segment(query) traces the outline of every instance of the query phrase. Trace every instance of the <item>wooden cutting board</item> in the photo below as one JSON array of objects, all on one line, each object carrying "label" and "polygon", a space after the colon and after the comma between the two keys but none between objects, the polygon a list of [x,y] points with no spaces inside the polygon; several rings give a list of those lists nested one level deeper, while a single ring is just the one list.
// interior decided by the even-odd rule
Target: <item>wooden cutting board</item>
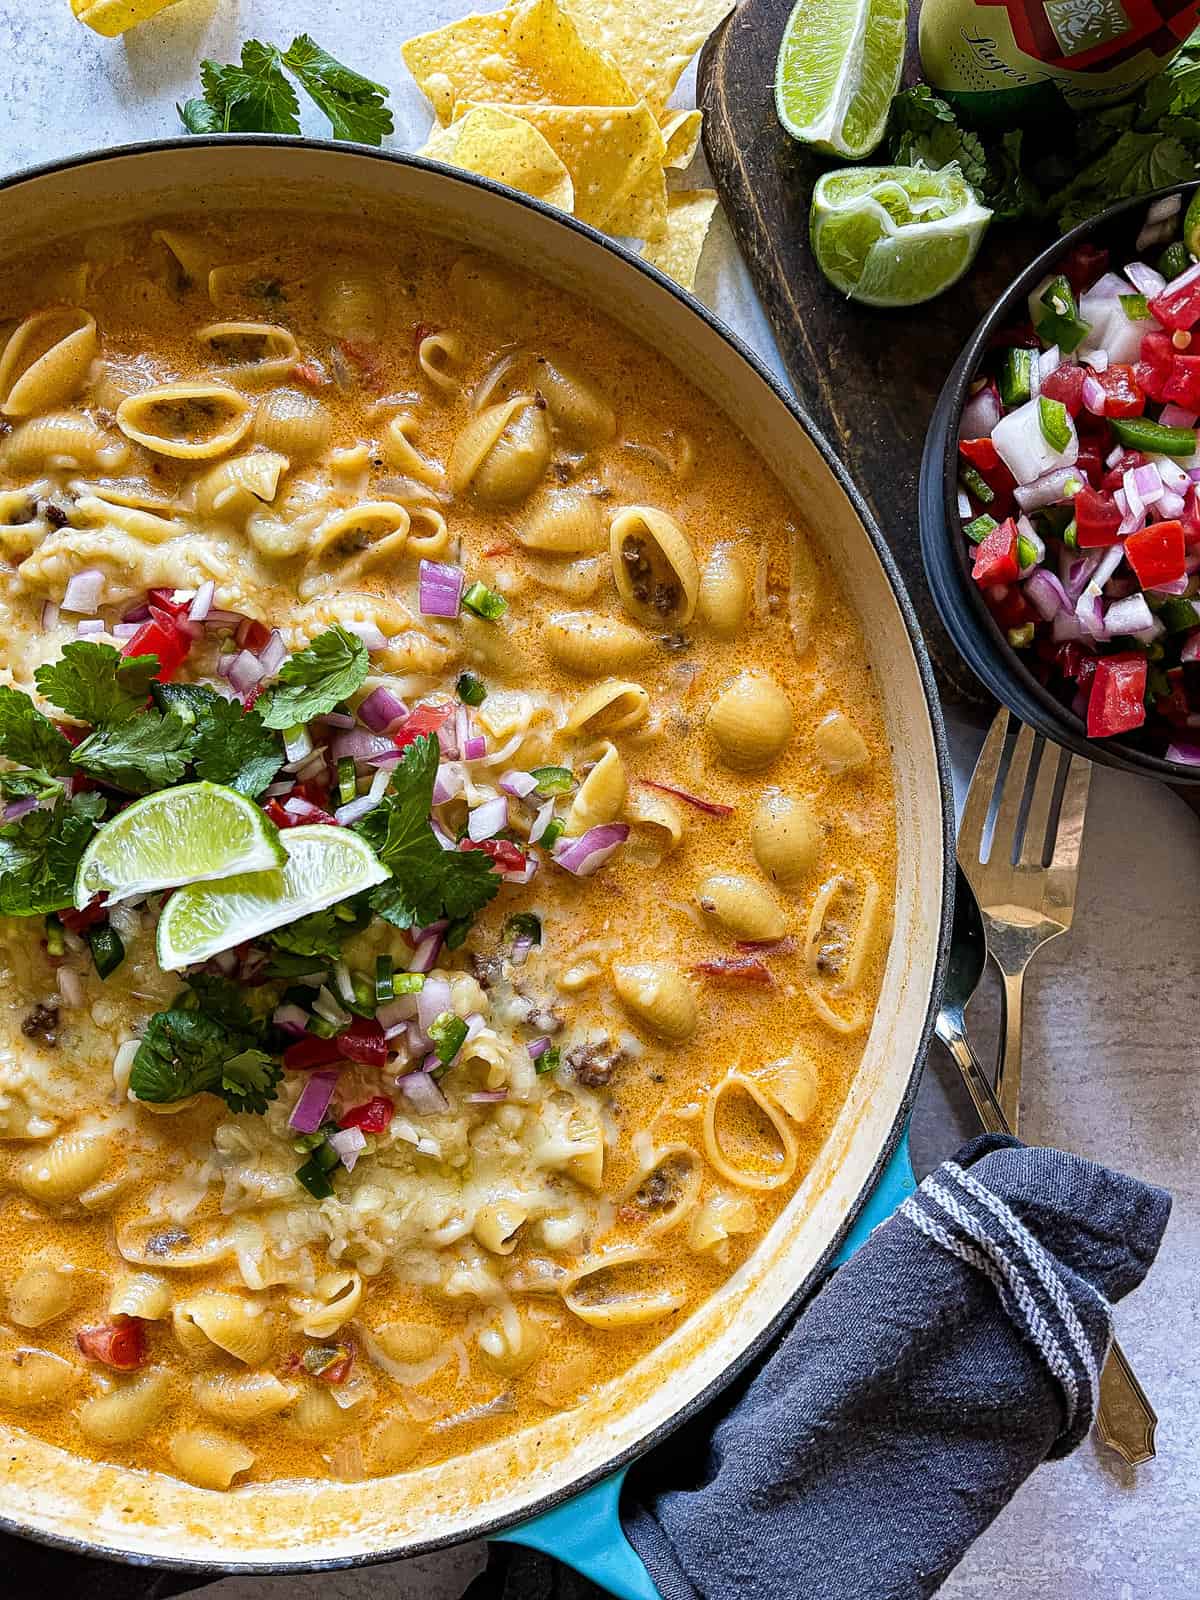
[{"label": "wooden cutting board", "polygon": [[[807,239],[811,188],[822,170],[837,165],[792,140],[777,122],[773,100],[775,60],[793,0],[743,0],[706,46],[699,65],[698,96],[705,113],[704,147],[731,227],[771,322],[784,364],[800,401],[839,453],[872,509],[903,574],[929,644],[940,684],[947,698],[985,710],[991,703],[950,642],[934,610],[921,566],[917,515],[917,477],[925,433],[937,395],[974,326],[1009,281],[1055,236],[1052,226],[1007,225],[988,234],[976,264],[962,283],[935,300],[907,311],[876,311],[850,303],[828,284],[814,262]],[[918,78],[913,1],[907,79]]]}]

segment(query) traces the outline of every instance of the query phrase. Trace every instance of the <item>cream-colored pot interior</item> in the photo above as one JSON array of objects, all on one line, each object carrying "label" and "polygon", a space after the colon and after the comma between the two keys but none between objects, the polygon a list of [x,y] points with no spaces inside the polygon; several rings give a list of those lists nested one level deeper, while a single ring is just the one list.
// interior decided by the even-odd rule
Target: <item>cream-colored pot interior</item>
[{"label": "cream-colored pot interior", "polygon": [[0,1518],[19,1529],[155,1560],[261,1567],[349,1560],[447,1542],[523,1516],[575,1484],[600,1475],[703,1395],[771,1325],[813,1272],[876,1171],[909,1090],[930,1004],[944,892],[944,818],[934,734],[916,657],[888,579],[849,498],[795,417],[752,366],[679,296],[582,232],[479,184],[401,161],[294,142],[236,142],[138,148],[16,180],[0,191],[0,233],[5,251],[16,251],[86,229],[92,219],[115,223],[172,210],[297,207],[378,216],[381,227],[420,227],[493,250],[580,294],[635,332],[687,375],[745,433],[794,497],[810,529],[828,546],[859,610],[882,694],[896,772],[899,854],[898,897],[890,962],[861,1072],[818,1164],[747,1266],[650,1356],[583,1406],[464,1458],[385,1481],[254,1485],[222,1496],[161,1476],[78,1461],[13,1429],[1,1428]]}]

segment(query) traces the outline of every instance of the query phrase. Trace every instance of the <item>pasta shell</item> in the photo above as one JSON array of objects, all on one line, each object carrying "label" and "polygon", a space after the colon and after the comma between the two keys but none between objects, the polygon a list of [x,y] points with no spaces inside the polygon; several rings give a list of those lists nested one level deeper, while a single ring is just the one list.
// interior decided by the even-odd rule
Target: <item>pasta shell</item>
[{"label": "pasta shell", "polygon": [[791,706],[784,692],[772,677],[764,673],[741,673],[718,698],[708,715],[708,727],[726,764],[736,770],[754,771],[765,767],[777,758],[792,735],[793,721]]},{"label": "pasta shell", "polygon": [[278,1414],[296,1401],[300,1393],[299,1384],[284,1382],[270,1372],[239,1372],[222,1371],[195,1376],[192,1385],[192,1396],[200,1409],[217,1420],[237,1426],[252,1423]]},{"label": "pasta shell", "polygon": [[164,246],[179,268],[179,288],[184,289],[196,284],[205,285],[213,265],[212,249],[208,241],[202,237],[182,230],[170,229],[159,229],[152,234],[153,239]]},{"label": "pasta shell", "polygon": [[822,833],[812,803],[805,797],[769,789],[759,800],[752,825],[751,844],[758,864],[766,875],[786,889],[801,880],[814,866],[820,852]]},{"label": "pasta shell", "polygon": [[164,1412],[170,1397],[172,1379],[164,1369],[149,1369],[120,1384],[109,1393],[88,1399],[80,1407],[77,1418],[83,1434],[94,1442],[110,1445],[129,1444],[144,1436]]},{"label": "pasta shell", "polygon": [[374,1336],[375,1341],[393,1361],[407,1365],[414,1365],[426,1361],[439,1352],[444,1343],[444,1335],[436,1328],[428,1325],[409,1323],[393,1323],[378,1329]]},{"label": "pasta shell", "polygon": [[67,411],[41,414],[18,423],[0,449],[0,459],[9,471],[20,474],[49,470],[119,470],[128,456],[128,447],[82,412]]},{"label": "pasta shell", "polygon": [[534,378],[537,391],[544,397],[556,427],[570,442],[592,449],[609,442],[616,436],[617,424],[614,411],[594,383],[582,377],[557,357],[538,357]]},{"label": "pasta shell", "polygon": [[234,1478],[251,1467],[255,1460],[255,1454],[238,1441],[204,1429],[187,1429],[173,1434],[168,1442],[167,1453],[177,1472],[188,1481],[200,1487],[215,1490],[227,1490]]},{"label": "pasta shell", "polygon": [[259,387],[286,380],[300,355],[294,335],[286,328],[274,324],[249,322],[218,322],[199,330],[196,337],[226,381],[249,387]]},{"label": "pasta shell", "polygon": [[644,787],[638,787],[627,802],[626,814],[635,825],[635,834],[631,844],[631,851],[635,858],[650,866],[657,866],[661,860],[678,846],[682,839],[685,825],[681,809],[669,797]]},{"label": "pasta shell", "polygon": [[542,635],[546,650],[555,664],[567,671],[581,676],[596,677],[606,676],[634,666],[646,658],[653,645],[646,634],[612,618],[587,612],[553,614],[543,627]]},{"label": "pasta shell", "polygon": [[314,1294],[293,1298],[289,1303],[301,1331],[312,1338],[325,1339],[330,1337],[357,1313],[363,1298],[363,1281],[359,1273],[351,1270],[337,1270],[323,1274],[317,1281]]},{"label": "pasta shell", "polygon": [[214,1345],[247,1365],[260,1365],[268,1358],[273,1344],[276,1320],[261,1303],[233,1293],[222,1291],[204,1291],[176,1307],[173,1316],[175,1332],[185,1350],[192,1354],[203,1354],[208,1347]]},{"label": "pasta shell", "polygon": [[708,876],[699,886],[697,897],[701,909],[720,923],[737,938],[752,941],[770,941],[782,938],[787,926],[787,919],[767,889],[753,878],[731,873],[716,873]]},{"label": "pasta shell", "polygon": [[692,1219],[688,1234],[688,1244],[691,1249],[702,1254],[718,1250],[730,1236],[752,1232],[756,1224],[755,1201],[747,1194],[733,1195],[718,1190],[703,1203]]},{"label": "pasta shell", "polygon": [[17,1349],[0,1353],[0,1406],[18,1410],[36,1409],[62,1399],[71,1388],[81,1381],[83,1375],[78,1367],[56,1355],[41,1350]]},{"label": "pasta shell", "polygon": [[566,818],[565,832],[572,836],[582,835],[591,827],[616,820],[623,810],[628,788],[628,783],[623,761],[615,746],[605,741],[602,751],[574,797]]},{"label": "pasta shell", "polygon": [[161,1320],[167,1316],[171,1308],[172,1297],[170,1287],[166,1280],[154,1273],[140,1272],[126,1275],[114,1285],[109,1301],[109,1315],[122,1315],[147,1320]]},{"label": "pasta shell", "polygon": [[657,1252],[631,1247],[588,1259],[570,1278],[563,1294],[564,1304],[582,1321],[599,1330],[611,1331],[646,1325],[672,1315],[686,1303],[688,1295],[685,1285],[663,1282],[663,1262]]},{"label": "pasta shell", "polygon": [[616,679],[609,679],[587,690],[574,701],[568,712],[564,727],[565,732],[582,736],[611,735],[627,732],[641,724],[649,713],[650,695],[640,684]]},{"label": "pasta shell", "polygon": [[799,1043],[788,1055],[770,1063],[754,1074],[756,1080],[762,1084],[793,1120],[802,1124],[809,1121],[817,1105],[819,1094],[819,1082],[817,1069],[810,1053]]},{"label": "pasta shell", "polygon": [[666,1232],[678,1225],[695,1205],[702,1183],[702,1165],[695,1151],[681,1142],[653,1152],[649,1163],[627,1186],[621,1197],[624,1204],[636,1207],[643,1215],[646,1225],[655,1232]]},{"label": "pasta shell", "polygon": [[437,332],[420,339],[417,348],[417,364],[424,377],[444,394],[449,395],[461,389],[461,377],[455,369],[462,367],[465,357],[465,347],[461,338],[453,332]]},{"label": "pasta shell", "polygon": [[445,478],[445,472],[439,463],[428,458],[418,450],[415,442],[420,426],[413,414],[401,412],[392,418],[385,429],[380,442],[380,454],[388,465],[420,483],[434,489],[441,488]]},{"label": "pasta shell", "polygon": [[58,1135],[41,1151],[27,1158],[17,1171],[17,1180],[23,1190],[36,1200],[56,1204],[75,1198],[102,1176],[114,1154],[112,1143],[106,1136],[80,1131],[74,1131]]},{"label": "pasta shell", "polygon": [[542,1355],[546,1349],[548,1341],[546,1332],[543,1326],[527,1317],[514,1318],[515,1326],[509,1326],[510,1319],[505,1319],[504,1325],[486,1328],[479,1337],[480,1350],[486,1365],[501,1376],[516,1377],[527,1371]]},{"label": "pasta shell", "polygon": [[660,1038],[672,1041],[681,1041],[691,1036],[698,1024],[698,1011],[693,993],[681,971],[671,963],[656,961],[631,964],[615,964],[612,970],[614,987],[622,1003],[635,1019]]},{"label": "pasta shell", "polygon": [[340,565],[342,578],[346,581],[382,560],[398,560],[405,548],[411,521],[409,512],[403,505],[392,501],[369,501],[343,511],[335,511],[318,526],[309,542],[308,561],[313,564],[320,562]]},{"label": "pasta shell", "polygon": [[335,339],[370,342],[378,341],[385,332],[387,323],[387,299],[382,283],[372,275],[353,271],[335,270],[324,274],[316,287],[316,319],[321,329]]},{"label": "pasta shell", "polygon": [[342,1409],[327,1388],[311,1385],[305,1389],[285,1420],[289,1431],[304,1439],[318,1443],[333,1440],[356,1429],[358,1423],[351,1411]]},{"label": "pasta shell", "polygon": [[230,458],[205,471],[196,484],[194,510],[200,517],[234,523],[242,522],[249,514],[274,500],[281,475],[289,469],[288,457],[264,450]]},{"label": "pasta shell", "polygon": [[11,334],[0,357],[0,413],[13,419],[27,416],[67,401],[82,388],[90,365],[99,350],[95,319],[88,312],[76,307],[56,307],[28,316]]},{"label": "pasta shell", "polygon": [[510,504],[524,499],[542,478],[550,461],[551,439],[543,408],[530,395],[519,395],[488,407],[470,419],[456,438],[447,467],[451,490],[460,495],[469,491],[486,505]]},{"label": "pasta shell", "polygon": [[605,536],[599,502],[593,494],[574,486],[545,489],[530,506],[517,528],[517,537],[525,548],[555,554],[591,554],[603,548]]},{"label": "pasta shell", "polygon": [[692,547],[678,524],[666,514],[651,507],[631,506],[620,509],[610,524],[610,549],[614,579],[623,606],[633,618],[649,627],[684,627],[694,615],[699,587],[699,570]]},{"label": "pasta shell", "polygon": [[726,1180],[742,1188],[757,1191],[775,1190],[792,1180],[798,1161],[798,1144],[790,1125],[774,1102],[752,1078],[732,1072],[708,1093],[703,1121],[705,1153],[710,1165]]},{"label": "pasta shell", "polygon": [[7,1298],[10,1319],[22,1328],[36,1328],[46,1325],[66,1313],[78,1299],[82,1288],[79,1276],[71,1265],[41,1261],[29,1263],[18,1275],[9,1288]]},{"label": "pasta shell", "polygon": [[292,388],[278,388],[263,397],[256,408],[254,423],[254,437],[257,442],[295,462],[311,461],[328,451],[332,436],[332,420],[326,407],[314,397]]},{"label": "pasta shell", "polygon": [[367,1435],[363,1444],[363,1460],[365,1469],[370,1476],[386,1476],[399,1471],[412,1460],[422,1445],[426,1430],[424,1426],[406,1417],[394,1416],[379,1422]]},{"label": "pasta shell", "polygon": [[829,713],[818,725],[813,735],[818,754],[825,765],[835,775],[865,765],[870,759],[869,749],[853,722],[840,711],[835,710]]},{"label": "pasta shell", "polygon": [[130,396],[117,410],[117,424],[128,438],[157,454],[177,459],[196,460],[213,458],[230,450],[244,437],[254,420],[250,403],[235,390],[216,383],[199,381],[167,384]]},{"label": "pasta shell", "polygon": [[745,623],[750,601],[750,580],[744,562],[730,545],[719,545],[713,550],[701,576],[697,600],[697,615],[718,638],[727,639],[735,637]]}]

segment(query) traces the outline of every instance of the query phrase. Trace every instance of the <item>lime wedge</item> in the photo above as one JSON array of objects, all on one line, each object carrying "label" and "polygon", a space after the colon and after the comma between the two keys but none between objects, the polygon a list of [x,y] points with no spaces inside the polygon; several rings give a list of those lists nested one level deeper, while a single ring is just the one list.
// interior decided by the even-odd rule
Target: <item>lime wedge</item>
[{"label": "lime wedge", "polygon": [[933,298],[958,280],[972,263],[992,213],[980,204],[956,166],[931,171],[921,167],[882,167],[839,170],[822,175],[814,189],[810,217],[810,237],[818,266],[833,285],[857,301],[879,307],[911,306]]},{"label": "lime wedge", "polygon": [[170,887],[275,867],[285,860],[277,829],[251,799],[226,786],[198,782],[164,790],[137,800],[99,829],[80,861],[74,888],[75,906],[81,910],[101,891],[114,903]]},{"label": "lime wedge", "polygon": [[1193,195],[1186,212],[1183,225],[1183,243],[1190,254],[1194,257],[1200,252],[1200,189]]},{"label": "lime wedge", "polygon": [[159,966],[169,971],[200,962],[259,935],[326,908],[387,879],[390,874],[359,834],[323,823],[286,829],[279,836],[287,857],[282,867],[232,876],[216,883],[193,883],[171,896],[160,917],[156,936]]},{"label": "lime wedge", "polygon": [[778,118],[789,134],[828,153],[854,160],[868,155],[882,140],[891,103],[898,88],[906,44],[907,0],[798,0],[787,22],[776,65],[775,96]]}]

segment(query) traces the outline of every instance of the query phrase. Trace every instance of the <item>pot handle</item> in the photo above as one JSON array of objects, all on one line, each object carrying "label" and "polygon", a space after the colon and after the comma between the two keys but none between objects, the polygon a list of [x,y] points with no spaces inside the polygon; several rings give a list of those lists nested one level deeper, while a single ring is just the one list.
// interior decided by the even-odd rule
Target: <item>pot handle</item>
[{"label": "pot handle", "polygon": [[[626,1538],[620,1521],[619,1501],[627,1469],[622,1469],[561,1505],[510,1530],[491,1536],[497,1542],[506,1542],[534,1548],[565,1563],[620,1600],[662,1600],[647,1571]],[[909,1152],[907,1127],[832,1265],[842,1265],[865,1241],[874,1228],[887,1219],[916,1188]]]}]

